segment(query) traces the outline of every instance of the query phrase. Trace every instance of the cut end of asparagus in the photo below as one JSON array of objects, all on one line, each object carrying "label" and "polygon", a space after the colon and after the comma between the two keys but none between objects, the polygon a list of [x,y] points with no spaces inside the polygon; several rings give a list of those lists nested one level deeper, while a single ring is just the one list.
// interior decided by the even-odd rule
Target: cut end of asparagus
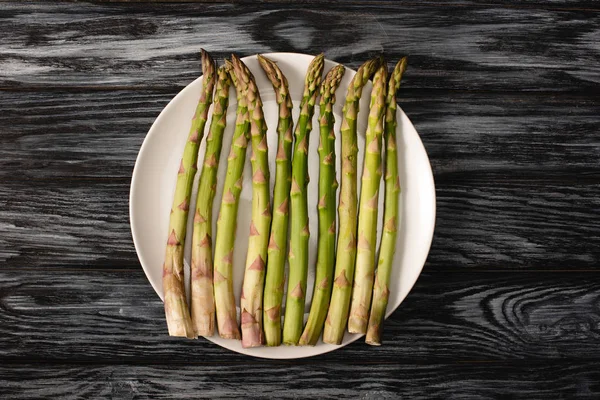
[{"label": "cut end of asparagus", "polygon": [[356,317],[350,316],[348,323],[348,332],[350,333],[354,333],[365,334],[367,329],[367,320],[366,318]]},{"label": "cut end of asparagus", "polygon": [[175,293],[170,293],[165,293],[165,299],[164,304],[167,323],[169,334],[170,336],[181,337],[186,337],[194,340],[197,337],[190,319],[187,305],[185,301],[185,297],[179,296]]},{"label": "cut end of asparagus", "polygon": [[[342,339],[338,339],[338,337],[331,336],[327,336],[324,334],[323,338],[323,342],[327,344],[339,345],[342,343]],[[343,338],[343,335],[340,337]]]},{"label": "cut end of asparagus", "polygon": [[372,338],[370,339],[367,335],[367,339],[364,341],[368,344],[372,346],[381,346],[381,342]]},{"label": "cut end of asparagus", "polygon": [[254,318],[252,314],[243,309],[241,317],[242,343],[242,347],[246,348],[259,347],[263,345],[263,335],[261,327],[259,322]]}]

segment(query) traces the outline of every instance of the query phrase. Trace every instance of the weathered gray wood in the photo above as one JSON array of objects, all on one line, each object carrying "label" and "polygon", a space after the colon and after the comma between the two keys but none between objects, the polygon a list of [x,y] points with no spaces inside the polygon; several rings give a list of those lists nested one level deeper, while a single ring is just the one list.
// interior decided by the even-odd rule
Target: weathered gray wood
[{"label": "weathered gray wood", "polygon": [[[101,398],[118,399],[227,399],[233,398],[288,399],[307,398],[330,399],[391,399],[406,398],[428,400],[432,398],[453,399],[480,399],[525,398],[532,400],[562,398],[593,398],[600,395],[600,364],[596,362],[574,363],[533,363],[439,364],[432,365],[412,364],[370,364],[359,373],[354,366],[345,364],[290,365],[253,360],[252,364],[200,365],[169,366],[165,365],[79,365],[67,364],[57,365],[33,364],[0,366],[0,392],[5,400],[46,398],[79,399]],[[27,386],[23,385],[23,376],[27,376]]]},{"label": "weathered gray wood", "polygon": [[[448,2],[443,0],[421,0],[419,4],[425,4],[429,6],[446,7],[450,5],[453,7],[470,6],[479,5],[477,6],[488,7],[492,5],[496,7],[529,8],[569,10],[578,10],[593,11],[598,9],[598,5],[596,1],[592,0],[554,0],[550,1],[538,0],[523,0],[519,1],[511,0],[455,0],[448,4]],[[323,7],[339,5],[336,0],[220,0],[97,0],[93,3],[153,3],[157,4],[174,3],[222,3],[245,4],[254,4],[258,3],[286,5],[291,4],[295,5],[304,4],[314,7]],[[413,5],[414,1],[394,0],[346,0],[343,4],[358,5],[386,5],[402,3],[409,5]],[[54,0],[53,3],[64,2],[77,2],[80,0]],[[48,2],[48,0],[29,0],[29,2]],[[15,0],[0,0],[0,2],[10,2]]]},{"label": "weathered gray wood", "polygon": [[63,180],[61,181],[15,182],[11,181],[0,183],[0,262],[5,267],[22,265],[29,268],[57,265],[103,266],[110,269],[135,264],[137,259],[131,238],[128,213],[128,202],[129,184],[127,179],[115,182],[98,180],[94,181]]},{"label": "weathered gray wood", "polygon": [[[401,360],[429,363],[465,361],[493,361],[523,359],[600,359],[600,312],[597,307],[600,297],[600,273],[594,272],[581,275],[545,272],[525,273],[447,272],[443,274],[426,270],[409,296],[386,324],[383,347],[373,348],[360,341],[332,353],[316,357],[313,361],[397,362]],[[45,361],[115,362],[198,363],[217,364],[250,359],[221,348],[202,339],[194,341],[169,337],[166,332],[162,303],[147,281],[141,269],[109,272],[68,269],[47,270],[35,269],[0,271],[0,358],[15,363],[35,359]]]},{"label": "weathered gray wood", "polygon": [[[59,398],[159,399],[164,398],[461,398],[598,398],[600,394],[600,229],[600,117],[597,113],[600,89],[600,2],[584,0],[501,0],[397,2],[384,0],[344,2],[271,0],[245,4],[103,4],[0,1],[0,337],[0,399]],[[270,51],[326,52],[327,56],[353,67],[382,50],[390,61],[409,53],[410,63],[399,101],[420,132],[431,159],[437,186],[438,216],[434,243],[424,272],[413,291],[387,324],[382,348],[371,348],[360,341],[336,352],[306,360],[278,362],[251,359],[220,348],[204,340],[190,341],[167,337],[161,303],[140,270],[129,233],[127,199],[132,166],[146,131],[169,99],[199,74],[197,51],[202,45],[221,58],[234,51],[242,55]]]},{"label": "weathered gray wood", "polygon": [[[594,269],[600,267],[600,212],[600,171],[598,167],[600,124],[596,99],[590,96],[529,96],[476,93],[422,93],[404,90],[400,97],[400,103],[420,132],[430,157],[436,180],[438,203],[437,228],[428,265],[437,268],[484,267],[490,269],[520,268],[555,269]],[[111,268],[138,264],[129,233],[127,201],[131,171],[143,137],[156,116],[173,95],[174,91],[123,91],[89,92],[54,91],[50,92],[0,92],[0,182],[0,219],[0,258],[7,266],[70,265]]]},{"label": "weathered gray wood", "polygon": [[[476,172],[442,175],[437,178],[437,221],[434,239],[427,266],[439,270],[470,267],[496,270],[519,269],[597,270],[600,266],[600,212],[600,186],[597,173],[592,175],[576,170],[569,173],[556,174],[552,171],[533,174],[502,172],[487,173]],[[138,265],[130,233],[128,209],[129,180],[63,180],[4,181],[0,187],[0,261],[6,267],[75,266],[113,269]],[[580,174],[580,182],[571,183]]]},{"label": "weathered gray wood", "polygon": [[168,86],[186,84],[199,74],[198,50],[203,46],[220,58],[235,52],[244,55],[268,51],[325,52],[328,57],[354,67],[375,53],[384,52],[391,61],[409,53],[411,71],[404,84],[407,88],[524,90],[531,91],[597,91],[600,78],[598,38],[600,14],[582,9],[562,10],[563,2],[557,3],[556,9],[470,5],[449,7],[391,2],[359,5],[308,7],[299,8],[282,4],[257,5],[207,4],[139,4],[25,3],[1,3],[0,87],[97,86]]},{"label": "weathered gray wood", "polygon": [[[509,94],[434,92],[404,89],[400,91],[399,103],[417,128],[429,154],[436,178],[442,174],[461,172],[503,171],[515,178],[530,171],[559,171],[568,168],[598,168],[600,145],[600,119],[597,95],[562,96]],[[142,141],[155,118],[179,89],[168,90],[84,91],[17,92],[0,91],[0,180],[33,179],[129,178]]]}]

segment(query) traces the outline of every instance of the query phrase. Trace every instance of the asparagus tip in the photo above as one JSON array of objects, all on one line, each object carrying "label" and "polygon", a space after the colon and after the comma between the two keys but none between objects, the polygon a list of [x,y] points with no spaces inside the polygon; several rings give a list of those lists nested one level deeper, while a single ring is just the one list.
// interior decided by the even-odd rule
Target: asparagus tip
[{"label": "asparagus tip", "polygon": [[209,53],[205,50],[201,48],[201,57],[202,67],[203,71],[211,71],[215,69],[215,63],[213,59]]}]

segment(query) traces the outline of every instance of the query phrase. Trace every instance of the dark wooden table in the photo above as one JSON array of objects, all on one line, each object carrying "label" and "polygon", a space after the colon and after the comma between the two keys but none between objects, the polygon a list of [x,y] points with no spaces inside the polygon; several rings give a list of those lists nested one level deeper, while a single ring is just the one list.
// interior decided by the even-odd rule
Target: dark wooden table
[{"label": "dark wooden table", "polygon": [[[0,2],[0,398],[94,398],[137,399],[180,398],[356,398],[369,399],[416,398],[599,398],[600,383],[600,1],[497,0],[441,2],[352,1],[343,5],[329,1],[281,1],[258,4],[142,3]],[[410,61],[399,102],[419,131],[431,159],[437,187],[438,216],[433,246],[423,273],[412,292],[387,323],[384,347],[372,348],[361,341],[320,357],[287,362],[258,360],[224,350],[205,340],[189,341],[167,337],[161,302],[145,278],[133,247],[128,219],[128,194],[133,163],[147,130],[166,103],[199,74],[198,49],[204,46],[221,60],[232,52],[243,55],[272,51],[319,53],[354,68],[369,57],[382,51],[391,62],[408,53]]]}]

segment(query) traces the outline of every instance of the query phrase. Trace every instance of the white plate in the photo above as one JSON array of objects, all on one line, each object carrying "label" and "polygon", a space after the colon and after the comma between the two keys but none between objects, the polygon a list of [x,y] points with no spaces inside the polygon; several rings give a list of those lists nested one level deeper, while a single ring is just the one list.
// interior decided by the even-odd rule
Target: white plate
[{"label": "white plate", "polygon": [[[141,147],[133,172],[130,196],[130,215],[133,240],[142,266],[156,293],[163,299],[162,269],[170,210],[179,164],[201,88],[202,76],[183,89],[162,111],[149,131]],[[435,188],[431,169],[425,149],[414,127],[402,110],[398,109],[398,137],[399,171],[402,189],[400,207],[401,220],[392,275],[391,292],[386,317],[396,309],[412,288],[424,265],[432,240],[435,217]],[[305,319],[309,311],[314,277],[314,266],[316,261],[318,180],[318,106],[316,108],[309,148],[309,172],[311,179],[308,189],[308,200],[311,236],[310,240],[309,273]],[[332,351],[359,339],[362,335],[346,333],[341,346],[319,343],[313,347],[295,347],[283,346],[272,348],[264,347],[243,349],[240,341],[223,339],[216,334],[208,340],[236,352],[264,358],[283,359],[307,357]],[[234,284],[238,305],[246,256],[251,200],[251,169],[248,155],[244,175],[244,184],[240,199],[234,258]],[[259,65],[255,55],[243,59],[254,75],[263,100],[268,132],[269,158],[271,171],[271,191],[274,183],[277,113],[274,91]],[[273,53],[266,56],[276,61],[288,79],[294,106],[294,121],[297,117],[306,70],[313,56],[293,53]],[[213,229],[216,233],[216,218],[220,204],[228,153],[235,121],[236,102],[235,93],[232,87],[227,115],[227,123],[218,173],[218,185],[214,203]],[[370,83],[364,88],[358,122],[359,178],[362,170],[364,141],[371,88]],[[336,94],[337,100],[334,110],[336,120],[335,129],[339,133],[342,107],[347,86],[356,72],[346,68],[346,73]],[[189,233],[186,242],[186,280],[189,279],[189,266],[191,239]],[[338,178],[340,182],[340,141],[339,134],[336,142]],[[204,139],[200,148],[198,164],[201,166],[206,144]],[[325,72],[338,63],[327,60],[325,64]],[[377,230],[381,233],[381,214]],[[187,232],[192,232],[190,219]],[[380,195],[380,211],[384,196]],[[195,195],[190,203],[195,205]],[[168,335],[165,322],[164,334]],[[383,193],[383,179],[380,193]]]}]

